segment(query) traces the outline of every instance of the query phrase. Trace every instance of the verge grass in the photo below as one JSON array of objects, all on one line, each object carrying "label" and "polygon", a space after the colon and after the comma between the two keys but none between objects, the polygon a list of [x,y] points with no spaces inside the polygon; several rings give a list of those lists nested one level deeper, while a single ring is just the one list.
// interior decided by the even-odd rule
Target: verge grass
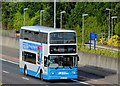
[{"label": "verge grass", "polygon": [[120,52],[108,50],[109,49],[95,49],[97,50],[91,49],[91,50],[86,46],[82,46],[78,45],[79,52],[80,51],[86,52],[93,53],[106,56],[116,58],[120,58]]}]

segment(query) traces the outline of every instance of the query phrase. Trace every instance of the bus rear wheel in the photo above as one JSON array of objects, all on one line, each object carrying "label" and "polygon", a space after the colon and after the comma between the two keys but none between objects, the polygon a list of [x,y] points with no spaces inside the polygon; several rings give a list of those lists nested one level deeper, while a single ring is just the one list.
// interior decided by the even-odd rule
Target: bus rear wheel
[{"label": "bus rear wheel", "polygon": [[27,75],[28,71],[27,72],[27,67],[25,65],[24,70],[24,75],[28,76]]}]

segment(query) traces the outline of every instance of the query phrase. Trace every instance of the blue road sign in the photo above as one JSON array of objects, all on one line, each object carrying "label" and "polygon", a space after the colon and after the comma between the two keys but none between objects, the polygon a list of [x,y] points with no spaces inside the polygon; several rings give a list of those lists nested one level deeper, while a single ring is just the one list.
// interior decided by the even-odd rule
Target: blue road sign
[{"label": "blue road sign", "polygon": [[91,50],[91,45],[92,45],[91,41],[94,40],[94,49],[96,49],[96,43],[98,36],[96,33],[90,33],[90,48]]},{"label": "blue road sign", "polygon": [[99,36],[95,33],[90,33],[90,39],[93,40],[97,39],[98,37]]}]

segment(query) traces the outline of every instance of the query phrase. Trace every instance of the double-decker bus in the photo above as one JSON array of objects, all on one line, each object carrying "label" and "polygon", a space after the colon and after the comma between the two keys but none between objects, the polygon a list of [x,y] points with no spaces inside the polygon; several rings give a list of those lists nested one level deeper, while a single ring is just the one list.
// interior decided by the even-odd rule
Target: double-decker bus
[{"label": "double-decker bus", "polygon": [[53,28],[42,26],[22,26],[20,30],[20,46],[19,63],[20,71],[26,75],[29,75],[40,78],[42,80],[47,80],[64,79],[77,79],[78,77],[78,53],[76,36],[76,32],[72,30],[55,29]]}]

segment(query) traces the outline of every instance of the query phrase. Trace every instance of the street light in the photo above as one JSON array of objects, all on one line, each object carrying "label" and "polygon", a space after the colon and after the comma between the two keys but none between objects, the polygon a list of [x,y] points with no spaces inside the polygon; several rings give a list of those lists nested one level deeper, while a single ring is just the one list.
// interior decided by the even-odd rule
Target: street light
[{"label": "street light", "polygon": [[112,16],[111,19],[112,17],[112,25],[111,36],[113,36],[113,24],[114,20],[113,19],[118,17],[116,16]]},{"label": "street light", "polygon": [[40,25],[42,25],[42,12],[46,11],[44,10],[40,10]]},{"label": "street light", "polygon": [[24,27],[25,25],[25,11],[29,9],[28,8],[24,8]]},{"label": "street light", "polygon": [[62,14],[67,12],[65,11],[61,11],[60,14],[60,27],[62,30]]},{"label": "street light", "polygon": [[82,21],[83,19],[82,28],[82,45],[84,45],[84,16],[88,16],[88,14],[82,14]]},{"label": "street light", "polygon": [[54,30],[56,27],[56,0],[54,0]]},{"label": "street light", "polygon": [[108,33],[108,41],[110,38],[110,10],[112,9],[107,8],[105,9],[109,11],[109,21],[108,28],[109,26]]}]

